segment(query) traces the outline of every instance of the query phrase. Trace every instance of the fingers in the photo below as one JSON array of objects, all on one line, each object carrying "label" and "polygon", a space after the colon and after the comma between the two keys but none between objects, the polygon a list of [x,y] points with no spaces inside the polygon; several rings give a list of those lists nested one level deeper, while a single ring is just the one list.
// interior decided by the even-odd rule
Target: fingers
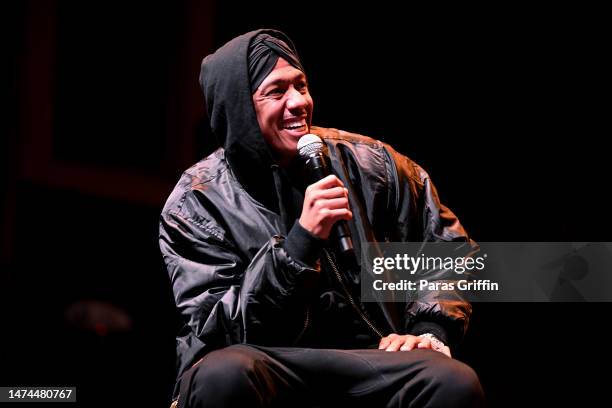
[{"label": "fingers", "polygon": [[[430,339],[411,335],[398,335],[393,333],[385,337],[380,340],[378,349],[388,351],[409,351],[415,349],[430,349],[434,350]],[[445,346],[442,350],[436,350],[452,358],[449,346]]]},{"label": "fingers", "polygon": [[321,211],[326,214],[326,218],[332,225],[336,222],[340,220],[346,220],[348,221],[352,219],[352,213],[349,209],[343,208],[336,209],[325,209]]},{"label": "fingers", "polygon": [[431,349],[432,347],[431,341],[427,338],[419,338],[419,340],[417,344],[417,348],[422,349]]},{"label": "fingers", "polygon": [[416,345],[419,341],[419,338],[414,336],[407,336],[406,340],[400,348],[401,351],[409,351],[414,349]]},{"label": "fingers", "polygon": [[421,339],[415,336],[409,335],[398,335],[393,333],[388,336],[383,338],[380,342],[378,347],[380,350],[391,351],[407,351],[412,350]]},{"label": "fingers", "polygon": [[314,204],[314,208],[325,209],[335,209],[344,208],[349,209],[349,203],[348,198],[344,197],[339,197],[341,198],[325,199],[317,200]]},{"label": "fingers", "polygon": [[404,343],[406,339],[402,336],[398,336],[398,337],[392,340],[385,350],[389,352],[398,351],[400,348]]},{"label": "fingers", "polygon": [[334,175],[330,175],[310,185],[306,190],[302,212],[299,221],[301,226],[314,235],[322,239],[327,239],[334,224],[338,221],[343,220],[347,221],[351,220],[353,216],[349,206],[348,191],[344,186],[340,179]]},{"label": "fingers", "polygon": [[332,199],[337,198],[348,197],[348,189],[341,187],[332,187],[334,188],[316,190],[315,188],[312,192],[310,196],[313,201],[324,199]]},{"label": "fingers", "polygon": [[440,352],[446,355],[447,356],[452,358],[451,354],[450,349],[448,346],[444,346],[442,349],[438,349],[434,348],[429,338],[425,338],[417,337],[417,348],[422,349],[429,349]]},{"label": "fingers", "polygon": [[336,176],[332,174],[333,175],[329,175],[322,179],[312,184],[312,187],[316,189],[328,189],[334,187],[344,187],[344,185],[340,179]]},{"label": "fingers", "polygon": [[386,349],[394,338],[398,337],[398,335],[396,334],[391,334],[391,335],[384,337],[381,340],[378,347],[380,350],[385,349]]}]

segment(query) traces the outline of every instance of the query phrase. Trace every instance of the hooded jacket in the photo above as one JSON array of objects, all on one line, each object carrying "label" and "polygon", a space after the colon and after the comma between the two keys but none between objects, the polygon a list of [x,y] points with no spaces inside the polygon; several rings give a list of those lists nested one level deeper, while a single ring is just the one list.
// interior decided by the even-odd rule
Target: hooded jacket
[{"label": "hooded jacket", "polygon": [[[259,30],[239,36],[203,60],[200,79],[211,127],[223,147],[185,171],[166,202],[160,218],[160,247],[172,285],[176,305],[184,321],[184,326],[177,336],[177,378],[207,352],[238,343],[280,346],[343,348],[376,347],[381,337],[393,333],[418,335],[429,331],[452,347],[460,341],[467,327],[472,307],[458,295],[438,299],[434,291],[414,302],[362,303],[359,296],[359,265],[352,267],[336,257],[333,247],[311,235],[297,223],[301,211],[304,185],[275,163],[259,128],[250,92],[247,64],[248,43],[259,33],[265,32],[282,39],[294,50],[294,46],[284,34],[271,30]],[[444,241],[471,242],[455,215],[439,201],[435,188],[426,172],[411,160],[381,141],[339,130],[311,126],[310,132],[321,137],[327,148],[331,168],[348,189],[353,219],[348,223],[357,254],[365,242]]]}]

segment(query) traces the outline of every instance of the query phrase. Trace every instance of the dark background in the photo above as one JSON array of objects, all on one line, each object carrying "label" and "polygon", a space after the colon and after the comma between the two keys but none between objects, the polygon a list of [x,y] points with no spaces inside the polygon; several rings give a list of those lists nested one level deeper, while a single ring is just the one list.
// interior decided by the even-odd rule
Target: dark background
[{"label": "dark background", "polygon": [[[388,142],[428,170],[442,197],[477,241],[611,241],[606,139],[610,134],[603,107],[609,105],[609,41],[604,40],[603,10],[558,6],[438,6],[428,10],[393,7],[379,2],[317,5],[270,3],[247,6],[232,2],[176,2],[28,1],[1,3],[3,51],[1,80],[2,110],[0,155],[2,190],[0,302],[0,386],[76,385],[80,405],[167,407],[174,378],[174,336],[179,325],[168,280],[157,246],[158,213],[182,170],[214,149],[214,140],[207,129],[197,79],[200,59],[239,33],[266,26],[281,29],[295,41],[310,79],[315,105],[314,123],[365,134]],[[491,406],[569,405],[595,401],[603,383],[597,372],[610,362],[606,333],[612,307],[608,304],[476,304],[472,323],[464,345],[455,355],[477,369]],[[105,320],[110,309],[124,318],[118,322]],[[86,314],[97,307],[106,310],[101,316]]]}]

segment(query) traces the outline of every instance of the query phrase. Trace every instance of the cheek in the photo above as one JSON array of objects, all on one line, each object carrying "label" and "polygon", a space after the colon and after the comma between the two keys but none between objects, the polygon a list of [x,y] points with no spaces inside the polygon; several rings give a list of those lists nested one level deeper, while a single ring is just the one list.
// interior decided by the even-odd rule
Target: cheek
[{"label": "cheek", "polygon": [[265,120],[269,127],[270,126],[275,126],[281,121],[283,116],[283,112],[282,107],[274,106],[275,107],[270,107],[270,108],[267,112]]},{"label": "cheek", "polygon": [[310,113],[312,113],[314,107],[314,103],[312,97],[309,95],[307,99],[308,103],[309,114]]}]

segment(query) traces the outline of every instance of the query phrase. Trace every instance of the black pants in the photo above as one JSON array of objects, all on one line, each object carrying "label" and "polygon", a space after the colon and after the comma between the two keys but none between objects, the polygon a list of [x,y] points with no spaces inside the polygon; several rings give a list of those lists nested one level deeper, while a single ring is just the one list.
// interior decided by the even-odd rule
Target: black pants
[{"label": "black pants", "polygon": [[483,391],[475,372],[465,364],[432,350],[421,350],[390,352],[378,350],[347,350],[267,347],[248,345],[234,345],[208,354],[181,377],[179,408],[212,407],[322,407],[327,406],[378,407],[480,407],[484,405]]}]

